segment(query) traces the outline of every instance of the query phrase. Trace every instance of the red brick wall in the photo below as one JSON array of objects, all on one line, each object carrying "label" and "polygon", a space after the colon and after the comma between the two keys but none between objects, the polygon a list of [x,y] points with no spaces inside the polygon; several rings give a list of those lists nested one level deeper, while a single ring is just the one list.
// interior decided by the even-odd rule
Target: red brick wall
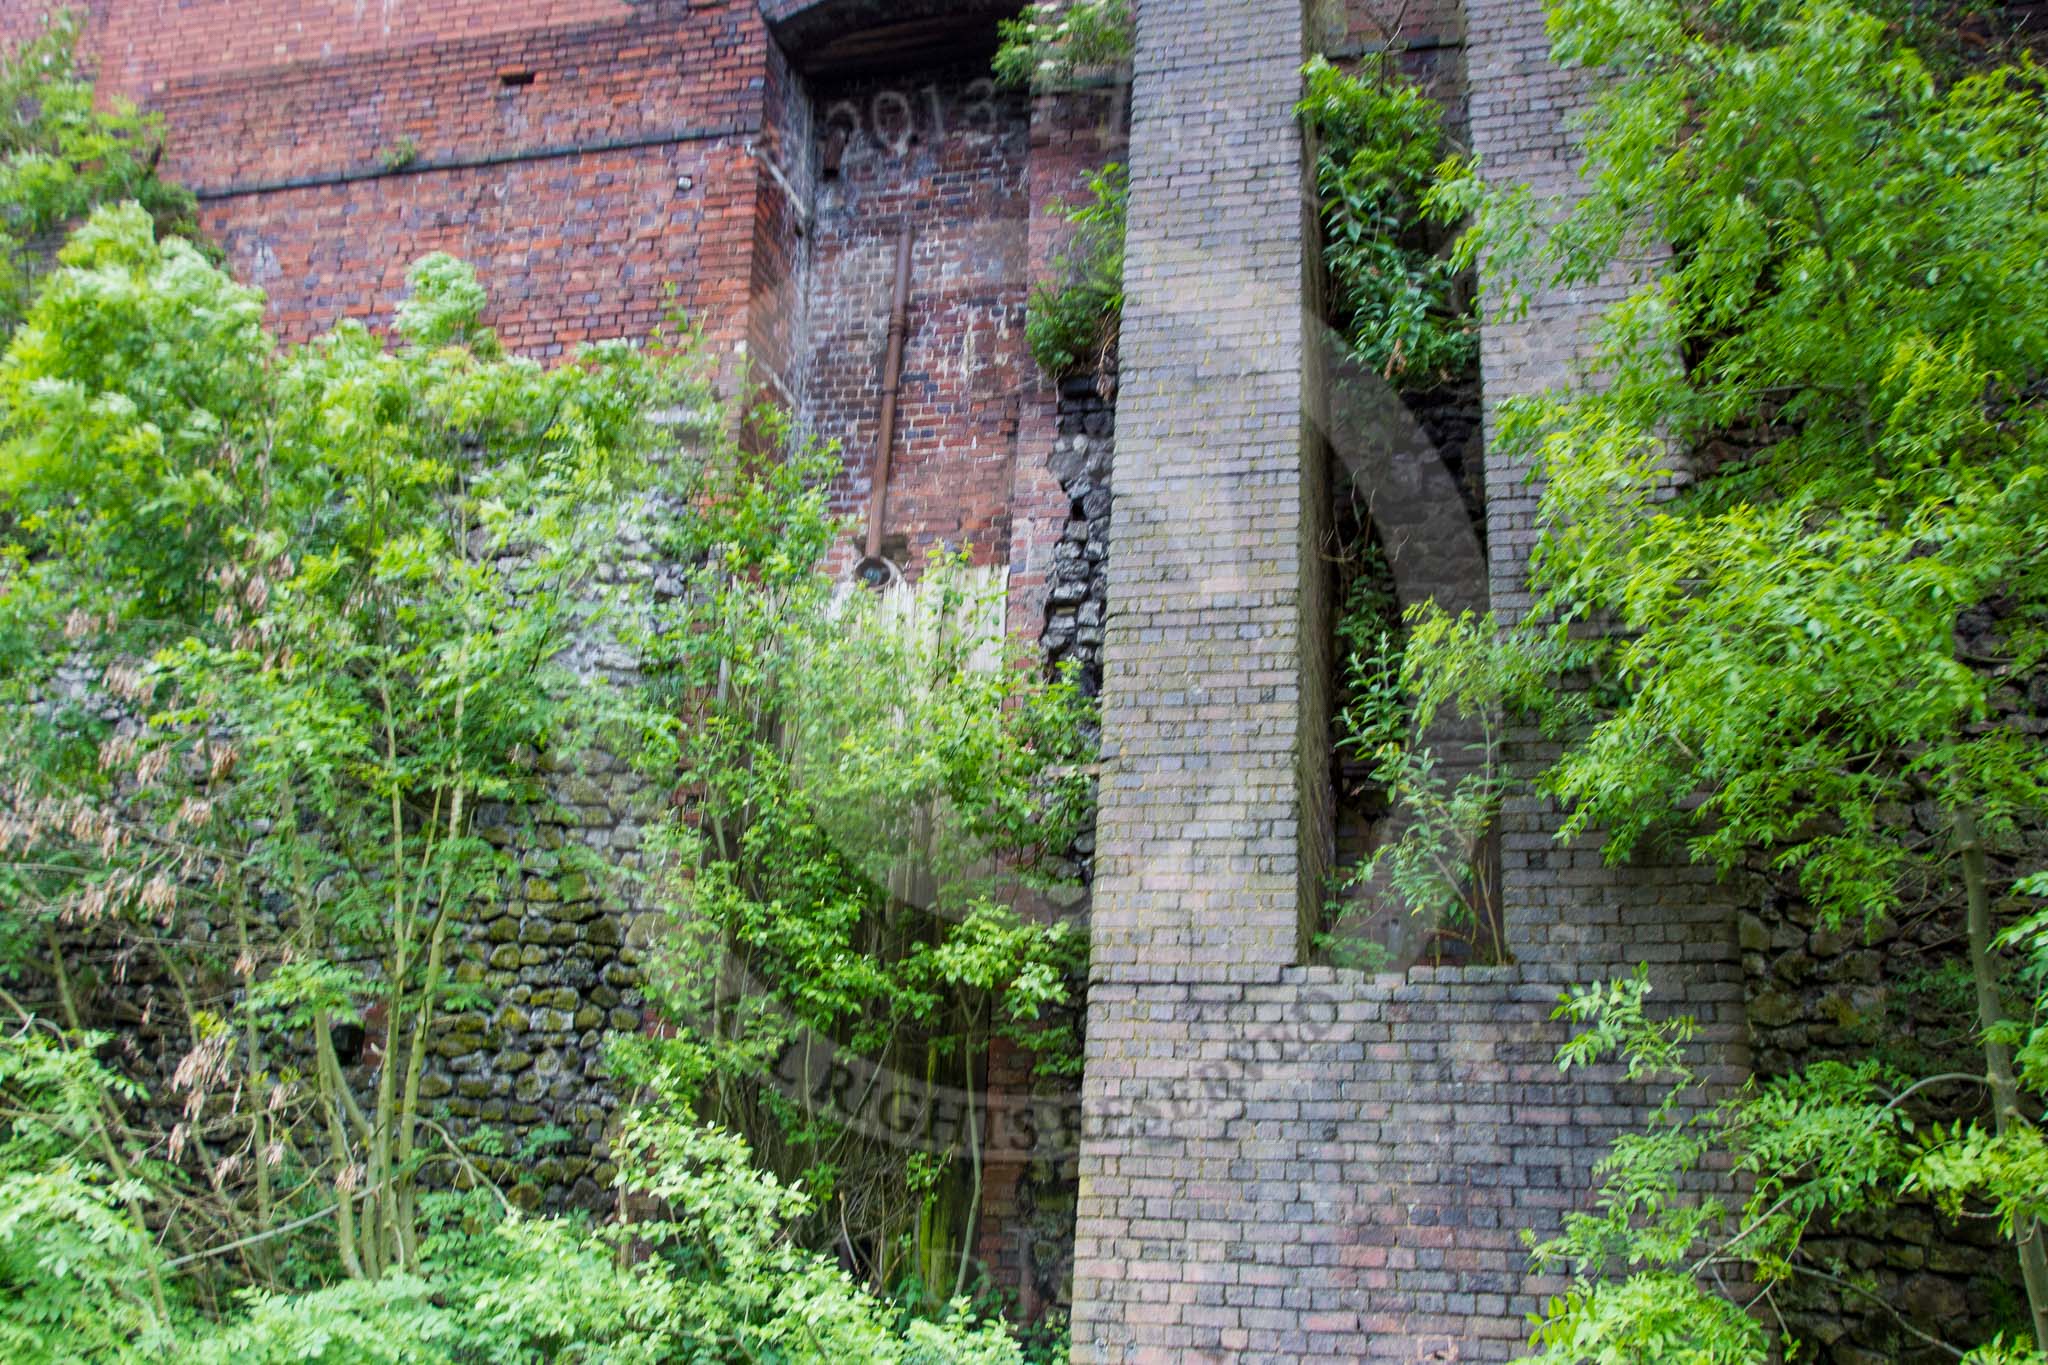
[{"label": "red brick wall", "polygon": [[[171,122],[168,169],[201,192],[286,179],[377,171],[403,147],[422,163],[507,156],[605,142],[646,140],[695,129],[759,126],[765,40],[746,0],[682,9],[672,1],[630,13],[623,22],[530,30],[516,34],[456,40],[281,67],[227,68],[164,83],[147,97]],[[531,85],[506,85],[522,73],[531,73]]]},{"label": "red brick wall", "polygon": [[809,219],[813,210],[816,148],[810,90],[773,43],[767,47],[763,124],[757,147],[758,161],[751,271],[749,348],[755,376],[774,398],[790,406],[799,405],[802,389],[809,246]]},{"label": "red brick wall", "polygon": [[43,26],[43,12],[40,7],[24,0],[5,0],[0,5],[0,51],[9,51],[38,34]]},{"label": "red brick wall", "polygon": [[1010,554],[1009,504],[1023,396],[1038,389],[1022,331],[1028,291],[1027,109],[1022,96],[993,91],[983,70],[962,69],[822,88],[816,98],[818,135],[849,132],[837,177],[820,176],[813,236],[806,385],[808,414],[818,434],[844,443],[849,472],[836,497],[840,510],[865,515],[875,457],[897,233],[906,220],[915,230],[907,344],[885,533],[907,539],[911,568],[935,542],[969,543],[977,563],[1006,563]]},{"label": "red brick wall", "polygon": [[[270,292],[274,322],[287,339],[305,339],[347,316],[383,322],[398,296],[406,266],[425,252],[444,249],[473,261],[494,299],[490,317],[515,350],[553,356],[586,339],[643,334],[665,313],[669,286],[731,360],[746,338],[760,169],[752,146],[762,121],[766,38],[750,0],[660,1],[610,20],[417,43],[274,67],[233,68],[150,83],[149,105],[164,112],[171,132],[166,167],[202,195],[204,224],[226,245],[236,271]],[[299,8],[276,3],[249,7],[260,16]],[[446,3],[448,28],[471,7]]]},{"label": "red brick wall", "polygon": [[[751,161],[731,151],[679,146],[247,196],[206,203],[204,224],[227,248],[236,273],[270,292],[273,324],[288,340],[304,340],[349,317],[384,326],[401,294],[407,265],[430,251],[445,250],[475,264],[493,299],[488,316],[513,350],[538,357],[556,356],[585,340],[646,334],[668,306],[665,285],[681,285],[678,301],[694,315],[721,321],[744,309],[746,276],[730,273],[744,262],[746,241],[734,243],[718,215],[742,216],[750,205],[718,206],[748,184]],[[687,195],[675,189],[683,175],[708,188]]]},{"label": "red brick wall", "polygon": [[1401,69],[1444,105],[1448,124],[1461,139],[1466,125],[1465,0],[1346,0],[1325,10],[1314,37],[1321,48],[1341,61],[1354,59],[1363,54],[1391,49],[1399,51]]},{"label": "red brick wall", "polygon": [[[252,69],[425,46],[575,23],[627,21],[634,12],[629,0],[92,0],[95,39],[104,77],[118,90],[139,98],[154,92],[162,82],[234,69]],[[39,0],[7,0],[7,6],[35,7]]]}]

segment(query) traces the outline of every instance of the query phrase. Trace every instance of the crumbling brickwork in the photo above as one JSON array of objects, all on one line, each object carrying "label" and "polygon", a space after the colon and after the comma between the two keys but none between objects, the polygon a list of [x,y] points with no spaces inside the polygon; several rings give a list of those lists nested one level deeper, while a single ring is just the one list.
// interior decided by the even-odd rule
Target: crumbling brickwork
[{"label": "crumbling brickwork", "polygon": [[1031,361],[1023,340],[1027,269],[1029,110],[1022,95],[996,90],[984,63],[947,70],[911,72],[820,86],[817,95],[818,136],[830,151],[819,171],[809,287],[805,411],[817,435],[842,442],[848,461],[837,510],[864,518],[874,490],[885,352],[899,233],[913,234],[908,326],[884,531],[897,537],[892,558],[911,570],[939,543],[970,547],[977,563],[1006,563],[1010,555],[1007,508]]}]

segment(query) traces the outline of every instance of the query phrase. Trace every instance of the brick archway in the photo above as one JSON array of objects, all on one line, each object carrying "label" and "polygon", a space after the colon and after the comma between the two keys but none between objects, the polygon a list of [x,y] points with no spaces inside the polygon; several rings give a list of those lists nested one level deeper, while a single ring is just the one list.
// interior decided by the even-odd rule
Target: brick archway
[{"label": "brick archway", "polygon": [[1022,7],[1020,0],[760,0],[761,12],[776,40],[798,68],[807,73],[858,74],[915,65],[936,55],[995,49],[998,21],[1015,16]]}]

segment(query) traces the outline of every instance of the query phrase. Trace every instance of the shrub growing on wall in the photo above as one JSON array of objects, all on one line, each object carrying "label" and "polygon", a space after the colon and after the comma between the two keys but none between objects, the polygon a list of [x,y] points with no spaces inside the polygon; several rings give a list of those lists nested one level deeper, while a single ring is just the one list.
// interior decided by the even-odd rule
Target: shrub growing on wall
[{"label": "shrub growing on wall", "polygon": [[1477,372],[1478,332],[1467,269],[1453,257],[1456,222],[1446,222],[1429,207],[1440,169],[1454,151],[1443,129],[1441,108],[1422,91],[1401,77],[1387,57],[1374,57],[1350,74],[1318,56],[1304,70],[1306,89],[1297,110],[1311,136],[1332,320],[1359,366],[1409,392],[1424,391]]},{"label": "shrub growing on wall", "polygon": [[126,199],[138,201],[153,218],[158,232],[196,238],[196,202],[188,192],[155,173],[163,142],[161,120],[119,103],[105,109],[96,107],[94,86],[77,53],[82,21],[72,11],[58,11],[48,19],[45,30],[0,62],[0,337],[20,319],[36,276],[47,267],[64,230],[99,205]]},{"label": "shrub growing on wall", "polygon": [[[1563,1365],[1606,1351],[1639,1360],[1765,1360],[1766,1334],[1710,1286],[1749,1282],[1766,1298],[1808,1284],[1835,1295],[1841,1270],[1809,1235],[1835,1214],[1888,1210],[1913,1191],[1992,1221],[2009,1240],[2028,1302],[2012,1323],[1972,1322],[1972,1339],[1937,1343],[1956,1356],[1996,1335],[2048,1348],[2048,1279],[2040,1106],[2048,1087],[2048,936],[2040,842],[2048,791],[2038,689],[2048,645],[2047,483],[2048,225],[2038,193],[2048,121],[2040,71],[2026,55],[1984,51],[1957,65],[1909,45],[1895,15],[1835,0],[1730,7],[1680,0],[1559,0],[1550,21],[1558,58],[1615,76],[1590,116],[1588,197],[1546,233],[1521,195],[1483,201],[1481,223],[1502,282],[1585,287],[1620,277],[1632,287],[1596,332],[1595,385],[1517,402],[1500,413],[1501,442],[1542,481],[1534,608],[1514,627],[1434,616],[1414,633],[1405,668],[1411,681],[1525,707],[1566,743],[1537,785],[1569,811],[1562,837],[1596,833],[1617,861],[1656,840],[1731,874],[1753,869],[1792,883],[1834,929],[1916,914],[1942,916],[1968,956],[1980,1070],[1933,1077],[1877,1065],[1821,1064],[1694,1122],[1672,1108],[1615,1150],[1602,1212],[1572,1221],[1541,1259],[1576,1276],[1572,1291],[1549,1305],[1536,1359]],[[1577,993],[1566,1009],[1593,1029],[1567,1058],[1612,1056],[1685,1085],[1668,1032],[1643,1025],[1638,987]],[[1738,1208],[1675,1198],[1681,1175],[1714,1151],[1731,1152],[1758,1192]],[[1937,1085],[1968,1097],[1961,1120],[1928,1124],[1919,1106]],[[1499,659],[1519,665],[1515,695],[1497,687]],[[1669,244],[1669,261],[1643,261],[1643,241]]]},{"label": "shrub growing on wall", "polygon": [[1051,3],[1032,3],[1022,16],[1001,22],[1001,45],[993,63],[997,79],[1007,85],[1043,93],[1065,89],[1091,79],[1112,79],[1127,69],[1133,55],[1134,21],[1131,0],[1055,0]]},{"label": "shrub growing on wall", "polygon": [[1028,304],[1026,340],[1042,372],[1055,379],[1112,371],[1124,306],[1124,277],[1129,188],[1127,168],[1113,163],[1090,175],[1086,199],[1056,210],[1076,231],[1068,248],[1055,264],[1055,278],[1035,286]]}]

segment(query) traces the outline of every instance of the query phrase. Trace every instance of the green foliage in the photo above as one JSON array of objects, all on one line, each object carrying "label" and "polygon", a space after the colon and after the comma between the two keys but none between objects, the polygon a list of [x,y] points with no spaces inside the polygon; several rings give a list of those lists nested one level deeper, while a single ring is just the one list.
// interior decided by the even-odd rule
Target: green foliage
[{"label": "green foliage", "polygon": [[141,1345],[160,1326],[146,1276],[136,1274],[157,1252],[133,1209],[141,1190],[137,1181],[120,1179],[90,1149],[104,1098],[133,1092],[132,1086],[100,1065],[92,1053],[108,1039],[90,1034],[71,1045],[25,1014],[0,1031],[0,1353],[13,1362],[55,1362],[79,1359],[145,1360]]},{"label": "green foliage", "polygon": [[[1506,946],[1497,941],[1496,899],[1482,847],[1511,781],[1499,758],[1501,717],[1556,703],[1549,685],[1564,656],[1553,641],[1505,640],[1480,628],[1472,617],[1455,620],[1428,609],[1410,612],[1410,625],[1388,625],[1401,615],[1385,583],[1367,574],[1354,586],[1337,630],[1344,673],[1336,731],[1338,750],[1370,760],[1370,778],[1392,806],[1391,836],[1340,882],[1340,894],[1367,887],[1384,890],[1398,909],[1423,921],[1439,946],[1454,944],[1481,959],[1500,956]],[[1340,940],[1356,907],[1343,903],[1333,938]],[[1444,735],[1468,735],[1456,749],[1446,750]]]},{"label": "green foliage", "polygon": [[155,167],[162,145],[161,121],[120,103],[108,109],[95,108],[94,88],[77,54],[82,18],[69,10],[51,15],[43,31],[0,58],[0,339],[18,322],[55,236],[97,206],[123,200],[139,201],[162,235],[196,236],[195,202],[187,192],[157,177]]},{"label": "green foliage", "polygon": [[[375,1191],[359,1229],[348,1197],[334,1201],[336,1253],[353,1274],[415,1262],[414,1188],[423,1162],[419,1087],[430,1035],[466,1001],[452,988],[464,920],[518,868],[473,829],[479,804],[542,799],[533,754],[575,751],[609,719],[612,704],[558,661],[565,644],[602,624],[589,590],[597,560],[617,542],[632,491],[653,479],[666,438],[640,414],[683,400],[692,383],[676,365],[629,346],[603,345],[552,371],[506,356],[478,317],[485,296],[467,266],[431,257],[414,269],[396,351],[354,324],[280,358],[261,329],[261,296],[231,283],[182,241],[158,241],[147,213],[129,204],[98,211],[73,239],[0,363],[0,479],[13,567],[4,611],[27,650],[0,663],[17,784],[8,792],[4,880],[12,919],[41,927],[51,946],[59,920],[135,932],[169,977],[241,1003],[220,1012],[190,1003],[181,1087],[198,1128],[171,1134],[171,1154],[195,1140],[255,1178],[255,1191],[215,1191],[212,1215],[232,1226],[269,1225],[289,1132],[307,1125],[322,1141],[293,1151],[317,1186]],[[387,1064],[374,1094],[356,1096],[331,1048],[331,1027],[369,1012],[382,1010]],[[82,665],[107,688],[91,709],[51,706],[57,662]],[[266,1037],[312,1029],[311,1076],[266,1060]]]},{"label": "green foliage", "polygon": [[1446,220],[1433,193],[1451,150],[1438,104],[1396,72],[1386,57],[1372,57],[1357,74],[1348,74],[1318,56],[1304,70],[1306,89],[1297,111],[1311,136],[1323,232],[1323,257],[1331,289],[1330,313],[1357,365],[1414,392],[1472,374],[1478,361],[1478,331],[1469,288],[1469,271],[1449,251],[1456,215]]},{"label": "green foliage", "polygon": [[[352,325],[281,357],[260,328],[262,301],[127,205],[99,211],[74,238],[0,364],[0,489],[7,575],[0,627],[24,647],[0,662],[12,770],[0,816],[0,874],[17,970],[75,1003],[57,929],[84,925],[150,956],[188,1002],[174,1092],[186,1116],[168,1135],[123,1121],[121,1086],[91,1062],[92,1034],[64,1039],[31,1015],[0,1049],[0,1089],[12,1117],[0,1164],[10,1203],[0,1234],[10,1358],[256,1360],[1018,1360],[1008,1334],[951,1303],[968,1267],[957,1191],[979,1185],[979,1152],[943,1149],[910,1212],[934,1289],[916,1314],[872,1296],[791,1234],[824,1221],[811,1196],[754,1167],[749,1146],[687,1118],[688,1093],[744,1118],[734,1086],[777,1104],[757,1048],[798,1028],[966,1087],[997,1031],[1062,1054],[1048,1017],[1067,1006],[1079,936],[1009,908],[1086,814],[1077,689],[1028,670],[962,563],[934,563],[914,618],[895,600],[840,594],[821,564],[839,531],[825,510],[831,451],[779,448],[783,428],[763,413],[744,448],[722,415],[704,425],[694,459],[649,414],[710,406],[692,354],[606,343],[553,370],[507,355],[480,318],[487,299],[470,269],[442,256],[415,266],[393,346]],[[620,1136],[623,1191],[676,1217],[603,1232],[429,1193],[450,1174],[485,1187],[505,1144],[453,1141],[421,1095],[431,1038],[488,1008],[462,925],[522,869],[477,829],[478,809],[545,810],[547,765],[599,746],[694,787],[699,799],[655,836],[680,880],[672,1001],[713,1000],[737,960],[756,992],[734,1028],[696,1026],[631,1072],[665,1099]],[[597,571],[655,494],[685,512],[661,528],[690,588],[670,615],[652,620],[612,612]],[[863,1169],[825,1117],[793,1135],[774,1109],[768,1160],[837,1183],[906,1154],[874,1144]],[[589,685],[566,668],[564,649],[605,631],[641,646],[657,676],[649,695]],[[367,1084],[340,1064],[333,1031],[355,1020],[380,1029],[383,1063]],[[65,693],[60,662],[104,689]]]},{"label": "green foliage", "polygon": [[749,1148],[732,1134],[696,1123],[671,1087],[624,1115],[620,1137],[622,1195],[669,1210],[662,1221],[594,1228],[571,1219],[525,1219],[480,1194],[432,1196],[417,1265],[373,1280],[350,1279],[299,1293],[250,1290],[224,1314],[209,1317],[182,1300],[153,1312],[146,1286],[172,1267],[158,1244],[116,1204],[134,1193],[77,1144],[94,1130],[94,1109],[125,1085],[90,1059],[98,1037],[64,1040],[33,1025],[0,1036],[0,1094],[13,1118],[0,1150],[0,1289],[0,1344],[12,1362],[164,1361],[205,1365],[311,1362],[447,1365],[510,1361],[662,1362],[684,1360],[873,1361],[917,1365],[1021,1365],[1025,1358],[1002,1325],[954,1302],[935,1315],[910,1315],[862,1290],[833,1261],[803,1249],[789,1234],[810,1205],[807,1195],[754,1168]]},{"label": "green foliage", "polygon": [[1128,169],[1113,162],[1090,176],[1086,201],[1059,209],[1063,219],[1077,229],[1067,251],[1055,261],[1055,279],[1035,285],[1027,311],[1026,338],[1035,360],[1046,375],[1059,379],[1111,369],[1124,307],[1124,270],[1129,191]]},{"label": "green foliage", "polygon": [[[1042,372],[1056,380],[1112,370],[1124,304],[1124,262],[1129,189],[1127,168],[1114,162],[1091,174],[1085,200],[1056,210],[1075,230],[1067,250],[1054,262],[1054,276],[1034,287],[1028,304],[1026,332],[1028,346]],[[993,62],[998,83],[1039,93],[1070,89],[1098,78],[1127,77],[1136,38],[1131,0],[1059,0],[1027,7],[1023,15],[1001,23],[1002,44]]]},{"label": "green foliage", "polygon": [[805,1195],[754,1168],[748,1147],[731,1133],[699,1125],[681,1107],[647,1107],[626,1114],[621,1134],[621,1192],[661,1203],[672,1215],[659,1222],[592,1228],[568,1220],[497,1217],[473,1201],[457,1205],[425,1244],[421,1274],[344,1284],[306,1295],[253,1294],[237,1322],[199,1337],[177,1357],[198,1364],[313,1360],[340,1362],[600,1361],[759,1360],[814,1363],[868,1361],[921,1365],[1012,1365],[1023,1359],[1000,1324],[975,1319],[957,1304],[943,1317],[901,1321],[890,1305],[863,1292],[832,1261],[802,1249],[788,1234],[809,1205]]},{"label": "green foliage", "polygon": [[[1612,73],[1589,123],[1587,197],[1547,229],[1525,195],[1482,196],[1470,182],[1438,187],[1439,203],[1478,210],[1478,234],[1511,313],[1520,287],[1627,282],[1599,333],[1595,384],[1505,406],[1499,437],[1542,483],[1535,608],[1518,627],[1431,617],[1409,644],[1409,677],[1453,676],[1474,693],[1501,652],[1529,660],[1531,684],[1499,695],[1566,743],[1540,785],[1570,811],[1563,837],[1597,833],[1614,859],[1672,840],[1706,864],[1792,878],[1832,924],[1946,907],[1966,941],[1984,1071],[1985,1116],[1912,1129],[1912,1080],[1875,1066],[1811,1068],[1689,1124],[1667,1111],[1645,1136],[1616,1145],[1607,1209],[1545,1252],[1577,1266],[1579,1291],[1553,1305],[1539,1337],[1549,1360],[1579,1360],[1595,1341],[1626,1342],[1645,1359],[1761,1359],[1740,1318],[1686,1295],[1714,1256],[1745,1262],[1761,1281],[1832,1273],[1803,1250],[1807,1226],[1918,1193],[1996,1215],[2015,1240],[2039,1338],[2048,1339],[2048,1266],[2040,1226],[2039,1066],[2044,978],[2033,974],[2029,1018],[2006,1016],[2014,956],[2040,953],[2038,916],[1996,938],[2000,913],[2038,913],[2042,885],[2001,880],[1994,852],[2025,859],[2048,795],[2048,753],[2028,731],[2019,695],[2048,657],[2044,376],[2048,371],[2048,218],[2038,210],[2039,159],[2048,127],[2038,68],[1995,52],[1969,67],[1908,45],[1927,25],[1836,0],[1785,0],[1734,9],[1690,0],[1557,0],[1550,23],[1559,58]],[[1674,1199],[1675,1175],[1711,1150],[1732,1151],[1760,1192],[1738,1217]],[[1644,241],[1669,243],[1668,261],[1644,264]],[[1614,1285],[1596,1278],[1607,1265],[1641,1272]]]},{"label": "green foliage", "polygon": [[1056,0],[1049,4],[1033,3],[1021,16],[1001,23],[1001,45],[992,65],[999,83],[1040,93],[1068,89],[1093,77],[1108,77],[1127,70],[1134,51],[1135,31],[1131,0]]},{"label": "green foliage", "polygon": [[[1071,680],[1044,681],[1029,649],[1004,639],[1001,604],[958,556],[929,562],[916,593],[850,593],[823,571],[821,556],[837,535],[823,495],[838,458],[824,450],[777,464],[768,500],[749,467],[713,472],[697,501],[706,513],[674,551],[701,564],[680,602],[660,619],[648,651],[690,721],[676,758],[692,796],[691,828],[677,829],[676,928],[657,974],[681,1036],[663,1046],[621,1044],[629,1075],[654,1055],[700,1084],[704,1111],[750,1136],[774,1167],[834,1194],[833,1230],[870,1245],[876,1285],[896,1282],[903,1242],[920,1281],[950,1298],[966,1286],[978,1179],[976,1074],[993,1036],[1010,1036],[1034,1050],[1046,1070],[1079,1065],[1063,1025],[1085,944],[1063,919],[1018,914],[1018,897],[1057,888],[1051,865],[1089,813],[1081,733],[1086,704]],[[876,1125],[884,1101],[901,1123]]]},{"label": "green foliage", "polygon": [[[1021,914],[1087,813],[1079,690],[1039,676],[963,558],[934,561],[915,604],[841,592],[822,566],[840,531],[825,509],[836,454],[796,444],[773,412],[742,426],[716,405],[687,337],[594,346],[552,370],[508,354],[482,320],[488,299],[471,269],[442,255],[414,266],[389,339],[352,324],[282,355],[262,328],[263,302],[132,201],[93,211],[45,275],[0,364],[0,735],[11,761],[0,803],[0,973],[62,1006],[65,1031],[2,995],[23,1026],[0,1036],[1,1350],[9,1359],[1018,1361],[1008,1333],[962,1306],[981,1171],[976,1068],[999,1033],[1069,1069],[1082,937],[1051,915]],[[632,1084],[663,1104],[630,1117],[616,1147],[628,1203],[675,1216],[608,1230],[514,1217],[490,1181],[568,1134],[450,1133],[421,1083],[438,1038],[491,1019],[469,923],[526,870],[494,823],[523,827],[551,806],[551,773],[599,750],[694,794],[684,810],[644,812],[680,922],[668,959],[671,1003],[724,1005],[736,962],[752,995],[720,1023],[689,1012],[673,1045],[622,1050]],[[840,1114],[799,1117],[765,1065],[797,1035],[896,1067],[936,1098],[964,1089],[966,1120],[922,1148],[855,1134]],[[164,1132],[76,1022],[106,986],[65,949],[83,933],[146,965],[182,1002],[167,1034],[188,1049],[155,1106],[182,1111]],[[905,1239],[924,1289],[913,1307],[873,1296],[803,1242],[830,1222],[892,1241],[870,1269],[892,1276]],[[623,600],[604,568],[633,534],[652,535],[688,580],[673,611]],[[567,666],[586,644],[638,646],[652,683],[594,687]],[[754,1147],[688,1117],[690,1096],[766,1135],[765,1166],[814,1176],[833,1207],[755,1165]],[[381,1066],[349,1069],[334,1043],[341,1025],[374,1030]],[[557,855],[602,896],[624,878],[586,849]],[[27,223],[52,180],[0,183]],[[849,1214],[845,1193],[864,1178],[876,1203]],[[55,38],[34,61],[70,74]],[[89,109],[90,88],[75,80],[56,94]],[[120,170],[110,142],[90,169]]]},{"label": "green foliage", "polygon": [[[1763,848],[1833,914],[1874,915],[1890,907],[1913,858],[1885,807],[1932,792],[1949,808],[1975,807],[1994,836],[2040,806],[2048,773],[2038,748],[1989,720],[2000,673],[2024,675],[2041,658],[2042,413],[2029,385],[2048,360],[2028,319],[2048,305],[2039,259],[2045,220],[2031,205],[2042,118],[2033,69],[2022,64],[1941,83],[1871,15],[1842,5],[1768,5],[1731,34],[1683,4],[1602,2],[1560,6],[1555,24],[1563,56],[1642,71],[1603,98],[1593,146],[1602,170],[1590,200],[1559,230],[1543,268],[1575,283],[1596,279],[1634,232],[1673,242],[1677,259],[1609,316],[1602,392],[1519,404],[1503,419],[1503,439],[1539,465],[1546,481],[1536,633],[1611,617],[1625,632],[1582,656],[1622,699],[1550,775],[1547,785],[1622,856],[1658,827],[1689,826],[1696,855],[1730,867]],[[1734,427],[1763,431],[1761,442],[1695,488],[1668,502],[1672,448],[1700,448]],[[1958,618],[1991,605],[1999,622],[1996,669],[1957,655]],[[1837,73],[1818,105],[1801,94],[1822,67]]]},{"label": "green foliage", "polygon": [[[1662,1090],[1645,1130],[1621,1136],[1596,1168],[1602,1182],[1594,1210],[1568,1215],[1562,1232],[1533,1250],[1537,1269],[1572,1276],[1568,1291],[1547,1303],[1524,1365],[1580,1365],[1584,1361],[1756,1365],[1773,1358],[1771,1341],[1758,1317],[1711,1286],[1750,1277],[1765,1295],[1787,1280],[1816,1278],[1865,1301],[1884,1302],[1849,1268],[1825,1263],[1804,1248],[1806,1233],[1847,1215],[1884,1215],[1947,1150],[1943,1135],[1918,1133],[1907,1102],[1921,1088],[1875,1064],[1819,1063],[1800,1075],[1763,1082],[1718,1102],[1710,1084],[1691,1069],[1686,1052],[1696,1030],[1688,1017],[1659,1019],[1648,1009],[1649,981],[1641,971],[1634,978],[1570,991],[1556,1013],[1582,1028],[1559,1053],[1561,1069],[1615,1064],[1627,1080]],[[1745,1177],[1745,1198],[1735,1207],[1715,1195],[1702,1173],[1723,1164]]]}]

